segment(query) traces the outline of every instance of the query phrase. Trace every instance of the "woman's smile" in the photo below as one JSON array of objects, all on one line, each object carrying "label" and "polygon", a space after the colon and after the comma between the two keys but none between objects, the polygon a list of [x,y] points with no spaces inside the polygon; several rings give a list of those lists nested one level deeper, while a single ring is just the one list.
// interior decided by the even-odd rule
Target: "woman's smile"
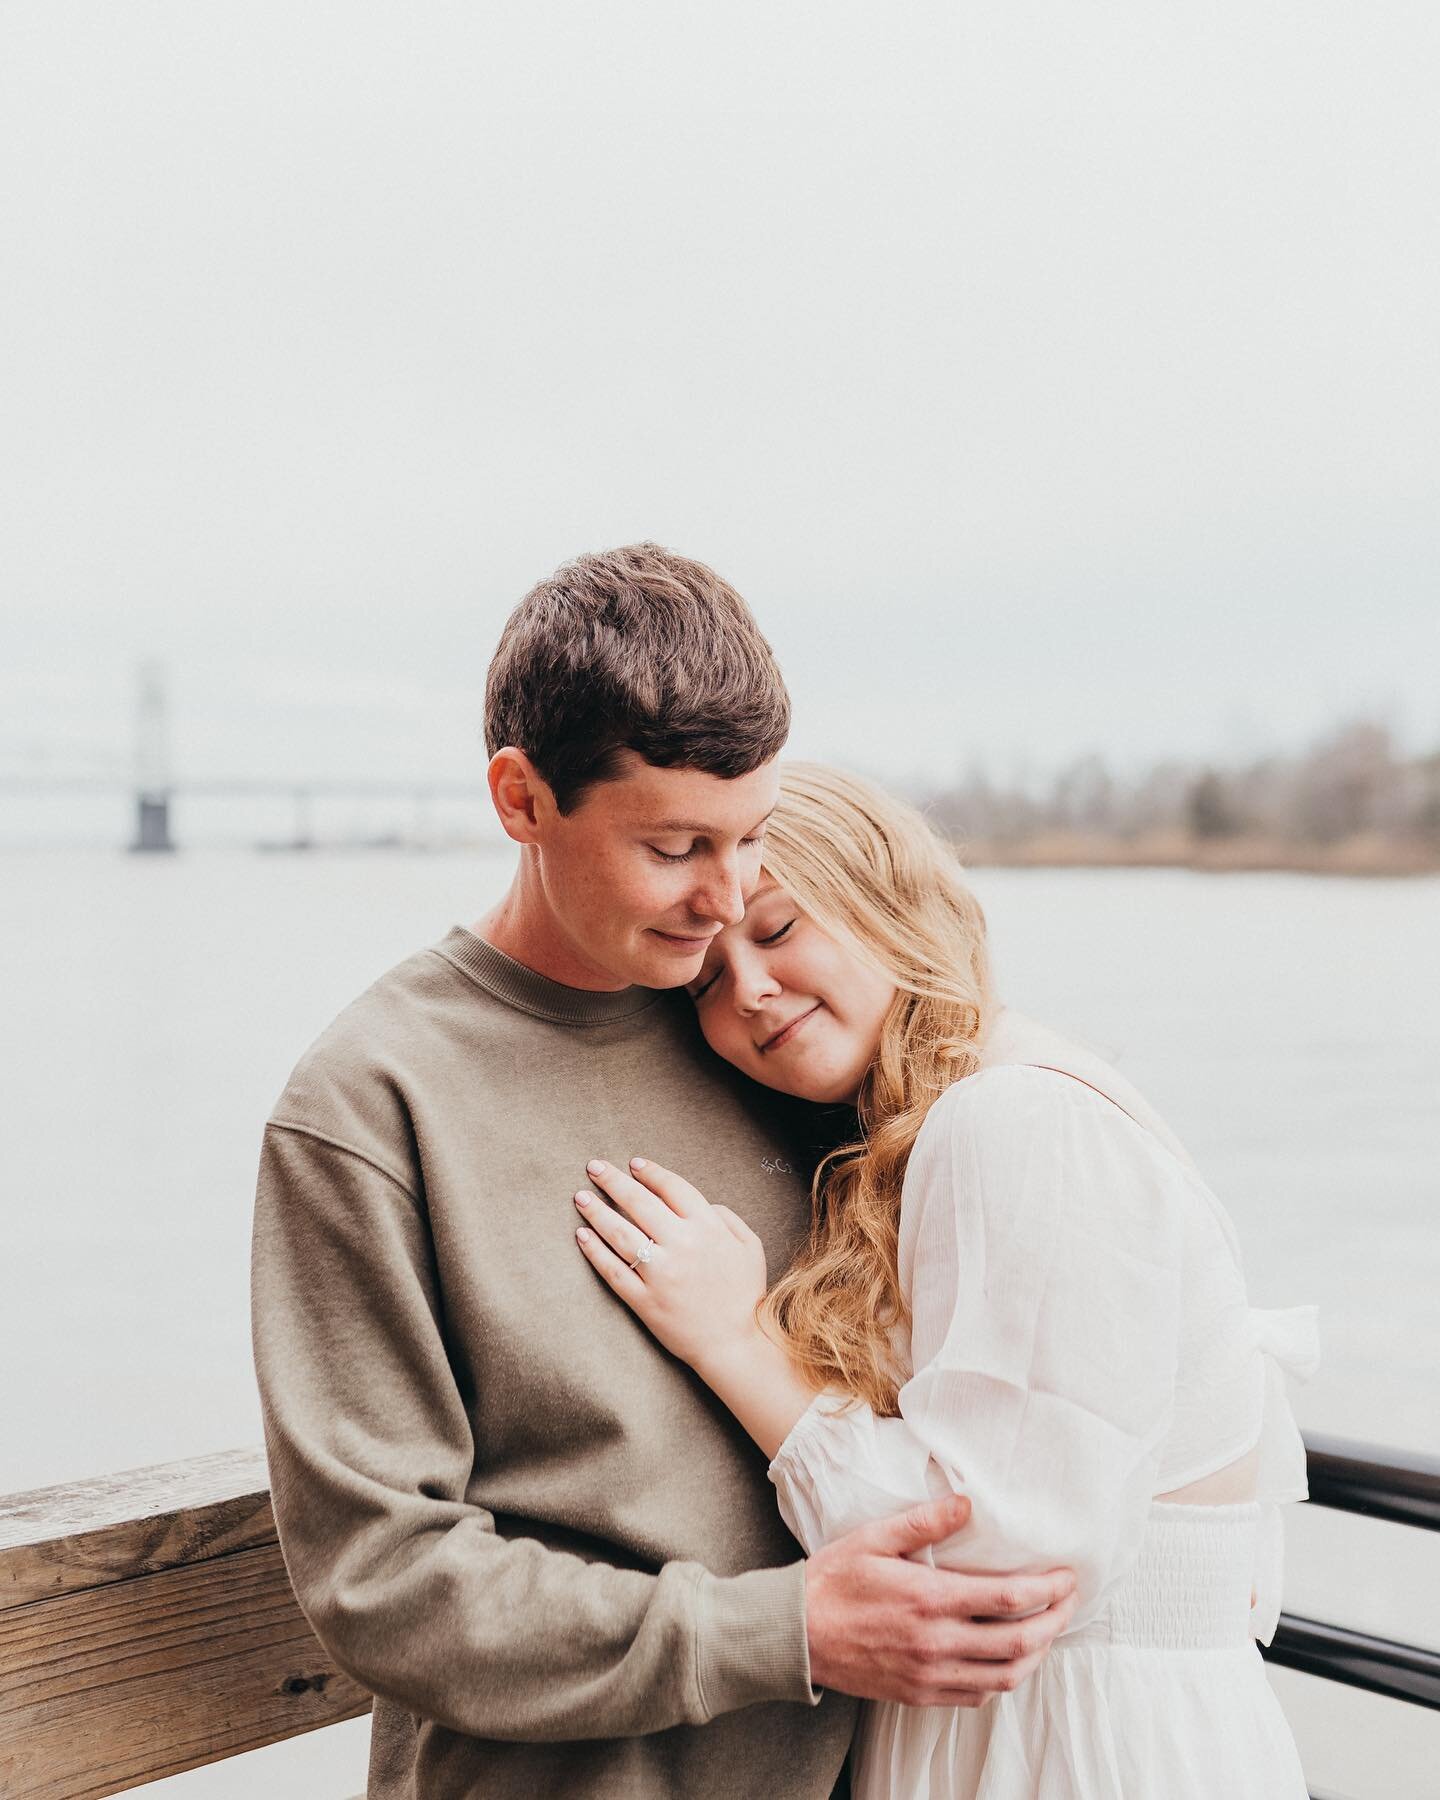
[{"label": "woman's smile", "polygon": [[823,1002],[817,1000],[758,1044],[759,1051],[763,1055],[781,1048],[790,1043],[809,1020],[821,1009]]}]

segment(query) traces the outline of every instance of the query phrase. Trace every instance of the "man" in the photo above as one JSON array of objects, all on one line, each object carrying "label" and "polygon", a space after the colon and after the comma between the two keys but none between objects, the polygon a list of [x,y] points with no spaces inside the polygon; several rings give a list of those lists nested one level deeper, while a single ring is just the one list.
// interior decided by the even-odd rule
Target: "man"
[{"label": "man", "polygon": [[591,1158],[654,1155],[742,1213],[781,1268],[805,1232],[809,1198],[780,1099],[750,1086],[705,1051],[684,994],[716,929],[741,917],[778,787],[774,761],[788,733],[789,701],[770,652],[739,596],[708,569],[649,544],[578,559],[532,590],[508,621],[486,685],[491,797],[521,860],[508,893],[484,919],[402,962],[343,1012],[302,1059],[267,1125],[255,1208],[253,1332],[279,1538],[300,1606],[335,1662],[376,1694],[368,1800],[477,1800],[481,1796],[760,1796],[823,1800],[840,1777],[858,1696],[970,1705],[1024,1677],[1068,1618],[1070,1578],[974,1579],[906,1560],[963,1525],[967,1503],[953,1498],[851,1534],[804,1562],[781,1524],[763,1462],[728,1413],[606,1293],[575,1246],[572,1200]]}]

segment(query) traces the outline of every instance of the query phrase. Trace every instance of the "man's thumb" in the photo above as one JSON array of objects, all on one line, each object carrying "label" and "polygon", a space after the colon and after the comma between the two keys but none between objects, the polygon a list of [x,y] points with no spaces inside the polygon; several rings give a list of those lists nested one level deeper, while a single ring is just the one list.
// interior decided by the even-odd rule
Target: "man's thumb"
[{"label": "man's thumb", "polygon": [[879,1525],[876,1547],[884,1554],[906,1555],[925,1546],[942,1540],[963,1528],[970,1518],[972,1504],[965,1494],[950,1494],[935,1500],[914,1506]]}]

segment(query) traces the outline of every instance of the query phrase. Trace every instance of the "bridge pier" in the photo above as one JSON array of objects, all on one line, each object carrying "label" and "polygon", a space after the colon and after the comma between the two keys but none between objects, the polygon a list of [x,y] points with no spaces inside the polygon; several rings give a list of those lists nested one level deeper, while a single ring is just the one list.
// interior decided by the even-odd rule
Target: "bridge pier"
[{"label": "bridge pier", "polygon": [[151,660],[142,664],[138,672],[138,704],[136,722],[136,834],[130,850],[142,853],[172,853],[176,847],[171,835],[169,812],[172,787],[167,744],[165,679],[161,663]]},{"label": "bridge pier", "polygon": [[137,853],[167,853],[175,851],[176,846],[170,831],[169,802],[169,791],[137,792],[136,834],[130,846],[131,851]]}]

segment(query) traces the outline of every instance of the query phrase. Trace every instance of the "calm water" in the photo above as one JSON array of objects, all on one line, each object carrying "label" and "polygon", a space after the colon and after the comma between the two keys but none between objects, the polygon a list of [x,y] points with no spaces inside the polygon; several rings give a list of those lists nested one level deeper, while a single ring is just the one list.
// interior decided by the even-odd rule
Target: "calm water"
[{"label": "calm water", "polygon": [[[509,860],[481,854],[264,856],[215,850],[153,860],[75,851],[0,854],[0,1170],[6,1222],[0,1280],[0,1493],[255,1442],[261,1437],[249,1363],[248,1262],[250,1203],[260,1124],[298,1054],[333,1013],[387,965],[480,912],[508,878]],[[1236,1218],[1256,1304],[1320,1303],[1326,1364],[1296,1401],[1303,1425],[1397,1444],[1440,1448],[1440,1228],[1440,883],[1119,871],[994,871],[978,873],[1007,999],[1111,1055],[1169,1117]],[[1295,1609],[1440,1645],[1440,1543],[1315,1512],[1296,1521],[1288,1601]],[[1313,1704],[1314,1683],[1281,1680],[1316,1779],[1349,1794],[1420,1795],[1423,1720],[1360,1696]],[[195,1795],[229,1792],[223,1767],[172,1784]],[[1384,1785],[1364,1773],[1382,1736],[1390,1759]],[[352,1746],[363,1743],[363,1725],[329,1735]]]}]

